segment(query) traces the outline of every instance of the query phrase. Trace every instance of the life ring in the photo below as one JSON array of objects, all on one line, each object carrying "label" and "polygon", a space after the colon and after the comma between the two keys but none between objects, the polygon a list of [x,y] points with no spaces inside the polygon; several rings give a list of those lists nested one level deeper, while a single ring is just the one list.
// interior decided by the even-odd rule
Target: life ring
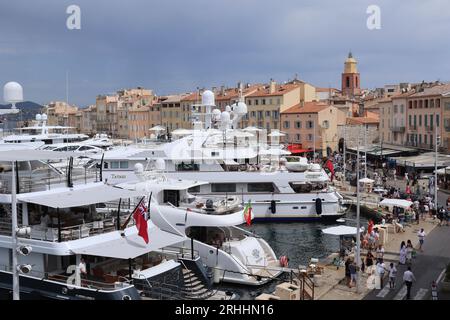
[{"label": "life ring", "polygon": [[282,256],[281,256],[279,260],[281,268],[282,267],[288,267],[288,257],[284,255]]}]

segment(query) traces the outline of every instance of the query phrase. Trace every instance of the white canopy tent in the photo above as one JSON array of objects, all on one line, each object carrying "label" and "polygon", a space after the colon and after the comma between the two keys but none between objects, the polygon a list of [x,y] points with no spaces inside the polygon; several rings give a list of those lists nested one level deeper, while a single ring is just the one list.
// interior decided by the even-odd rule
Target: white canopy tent
[{"label": "white canopy tent", "polygon": [[242,130],[247,131],[261,131],[263,130],[253,126],[250,126],[245,128]]},{"label": "white canopy tent", "polygon": [[287,135],[278,130],[272,130],[270,134],[267,136],[272,137],[283,137]]},{"label": "white canopy tent", "polygon": [[[322,229],[322,233],[332,235],[339,236],[352,235],[356,235],[357,233],[357,229],[356,227],[346,226],[334,226],[336,227],[325,228],[327,229]],[[364,227],[360,227],[360,232],[362,232],[364,231]]]},{"label": "white canopy tent", "polygon": [[289,155],[292,153],[289,151],[285,150],[276,148],[272,148],[272,149],[261,150],[259,153],[259,155],[271,155],[278,156],[285,155]]},{"label": "white canopy tent", "polygon": [[413,203],[412,201],[401,199],[391,199],[387,198],[389,199],[385,199],[378,204],[382,206],[395,207],[393,206],[400,207],[406,209],[410,208]]},{"label": "white canopy tent", "polygon": [[368,178],[363,178],[359,180],[360,183],[364,183],[366,184],[372,183],[376,182],[372,179]]},{"label": "white canopy tent", "polygon": [[149,131],[164,131],[167,129],[159,125],[156,126],[155,126],[149,129]]}]

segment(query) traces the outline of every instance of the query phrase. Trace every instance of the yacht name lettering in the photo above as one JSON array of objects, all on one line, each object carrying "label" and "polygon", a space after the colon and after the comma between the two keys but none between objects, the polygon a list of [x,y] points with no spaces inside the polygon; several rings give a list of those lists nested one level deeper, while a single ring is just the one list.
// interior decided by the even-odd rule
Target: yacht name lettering
[{"label": "yacht name lettering", "polygon": [[175,314],[180,315],[201,315],[205,318],[208,314],[209,310],[209,307],[193,307],[185,306],[185,304],[184,304],[180,307],[176,307]]},{"label": "yacht name lettering", "polygon": [[112,179],[126,179],[126,175],[120,175],[112,174]]}]

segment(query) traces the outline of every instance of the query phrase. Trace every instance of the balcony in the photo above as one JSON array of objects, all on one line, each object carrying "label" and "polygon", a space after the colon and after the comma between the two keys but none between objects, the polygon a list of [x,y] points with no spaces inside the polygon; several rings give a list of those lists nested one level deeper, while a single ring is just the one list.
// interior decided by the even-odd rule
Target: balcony
[{"label": "balcony", "polygon": [[410,125],[409,128],[409,130],[413,131],[417,131],[417,125]]},{"label": "balcony", "polygon": [[405,131],[405,126],[393,126],[391,127],[390,128],[391,132],[398,133],[404,133]]}]

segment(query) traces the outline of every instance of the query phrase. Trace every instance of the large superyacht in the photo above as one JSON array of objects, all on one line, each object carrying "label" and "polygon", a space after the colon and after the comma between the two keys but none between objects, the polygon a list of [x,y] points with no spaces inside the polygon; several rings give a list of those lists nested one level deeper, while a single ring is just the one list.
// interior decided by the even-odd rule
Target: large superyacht
[{"label": "large superyacht", "polygon": [[[73,153],[25,149],[12,152],[0,151],[0,162],[2,170],[0,174],[0,293],[5,298],[10,297],[19,279],[21,297],[33,299],[120,299],[125,300],[147,298],[185,298],[190,295],[186,287],[185,273],[191,274],[200,263],[199,255],[182,257],[168,252],[160,253],[161,249],[187,239],[181,232],[168,232],[161,230],[149,219],[147,228],[149,243],[141,237],[129,212],[135,211],[129,206],[141,193],[112,186],[96,180],[98,176],[89,172],[82,175],[74,175],[71,168]],[[64,175],[46,162],[49,160],[69,158],[68,169]],[[165,214],[151,208],[150,213],[155,219]]]},{"label": "large superyacht", "polygon": [[[136,164],[142,164],[146,170],[153,170],[158,159],[165,161],[166,175],[173,178],[187,180],[202,180],[210,183],[191,188],[190,192],[202,196],[224,196],[239,195],[244,203],[251,202],[253,207],[255,220],[266,220],[285,221],[300,220],[337,219],[346,212],[341,204],[342,196],[329,185],[330,178],[319,164],[308,163],[305,158],[289,157],[290,152],[284,149],[279,140],[282,133],[274,129],[268,136],[266,130],[255,128],[236,129],[240,120],[248,111],[243,99],[222,111],[210,108],[215,106],[213,93],[207,90],[203,93],[200,107],[206,110],[206,114],[193,113],[193,130],[180,129],[174,131],[172,135],[184,135],[178,139],[164,144],[140,144],[114,148],[100,155],[93,155],[92,158],[98,160],[89,165],[101,165],[105,179],[112,184],[136,180],[134,169]],[[200,116],[204,116],[205,122],[199,121]]]}]

